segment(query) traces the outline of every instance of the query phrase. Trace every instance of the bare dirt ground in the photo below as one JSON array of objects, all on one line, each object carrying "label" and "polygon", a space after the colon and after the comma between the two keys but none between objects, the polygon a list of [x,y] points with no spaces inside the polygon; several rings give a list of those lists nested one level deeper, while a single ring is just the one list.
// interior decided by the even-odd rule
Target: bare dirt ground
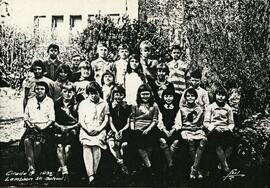
[{"label": "bare dirt ground", "polygon": [[24,131],[23,124],[23,117],[22,98],[22,94],[13,90],[9,88],[1,88],[0,91],[0,142],[10,142],[15,141],[20,139]]}]

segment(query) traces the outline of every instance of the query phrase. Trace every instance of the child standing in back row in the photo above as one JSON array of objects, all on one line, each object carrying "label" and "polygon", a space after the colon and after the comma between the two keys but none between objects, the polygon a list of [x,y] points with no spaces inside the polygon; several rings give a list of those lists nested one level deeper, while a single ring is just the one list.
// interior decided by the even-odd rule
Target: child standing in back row
[{"label": "child standing in back row", "polygon": [[127,103],[132,105],[136,105],[136,96],[139,86],[145,82],[145,75],[144,77],[142,66],[139,60],[140,60],[138,55],[136,54],[130,55],[127,67],[127,73],[125,76],[125,83],[126,95],[126,99]]},{"label": "child standing in back row", "polygon": [[91,66],[92,66],[95,78],[95,81],[98,82],[99,85],[101,85],[101,78],[103,74],[104,74],[106,70],[110,70],[115,76],[115,72],[116,72],[114,63],[110,62],[109,63],[107,59],[108,53],[108,49],[106,43],[100,42],[99,42],[97,46],[98,59],[95,60],[91,62]]},{"label": "child standing in back row", "polygon": [[116,61],[115,60],[116,73],[116,82],[121,85],[123,86],[125,81],[125,76],[127,69],[128,59],[129,53],[129,49],[127,44],[121,44],[118,48],[118,54],[120,57],[120,59]]},{"label": "child standing in back row", "polygon": [[173,59],[172,61],[168,62],[167,66],[168,65],[170,72],[168,79],[168,81],[172,83],[174,86],[176,94],[177,93],[182,95],[182,93],[186,88],[187,73],[189,69],[189,65],[188,63],[181,60],[181,54],[183,50],[179,45],[173,45],[171,51],[171,55]]}]

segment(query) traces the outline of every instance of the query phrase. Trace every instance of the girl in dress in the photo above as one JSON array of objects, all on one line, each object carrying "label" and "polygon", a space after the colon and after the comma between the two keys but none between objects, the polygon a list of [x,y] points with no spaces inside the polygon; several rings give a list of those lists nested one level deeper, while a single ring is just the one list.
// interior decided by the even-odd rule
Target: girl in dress
[{"label": "girl in dress", "polygon": [[207,140],[205,132],[202,130],[203,126],[203,109],[197,104],[195,102],[198,96],[197,91],[193,88],[188,88],[184,94],[185,99],[187,103],[188,104],[180,109],[180,110],[182,118],[182,124],[181,128],[182,130],[181,135],[183,139],[184,140],[188,142],[190,154],[193,161],[193,165],[191,166],[190,179],[201,178],[203,178],[201,171],[199,168],[200,163],[205,146]]},{"label": "girl in dress", "polygon": [[24,115],[24,126],[27,128],[21,140],[21,144],[24,144],[25,154],[27,159],[28,165],[28,175],[31,176],[35,175],[36,171],[35,165],[40,155],[42,150],[42,146],[47,143],[50,136],[50,132],[49,127],[51,127],[55,120],[55,114],[53,100],[47,96],[49,89],[47,82],[39,81],[41,82],[36,82],[35,89],[34,89],[36,96],[28,100],[25,110]]},{"label": "girl in dress", "polygon": [[130,56],[129,59],[127,67],[127,73],[125,76],[125,84],[124,84],[126,91],[126,99],[127,103],[132,105],[136,105],[136,96],[139,86],[145,82],[145,75],[144,77],[142,66],[140,62],[140,58],[139,55],[135,54],[134,54]]},{"label": "girl in dress", "polygon": [[57,146],[57,155],[60,165],[58,172],[62,175],[64,180],[66,181],[70,180],[68,174],[69,174],[67,165],[69,157],[71,153],[71,148],[73,148],[78,141],[78,118],[77,109],[74,97],[75,93],[75,87],[73,83],[69,82],[62,85],[62,96],[55,102],[54,107],[56,116],[55,119],[55,127],[56,129],[55,134]]},{"label": "girl in dress", "polygon": [[111,91],[113,87],[115,84],[115,77],[113,73],[109,70],[106,70],[104,74],[102,75],[101,80],[103,96],[103,100],[104,100],[108,102],[109,102],[110,98]]},{"label": "girl in dress", "polygon": [[226,90],[222,87],[218,87],[214,94],[214,102],[206,108],[204,121],[204,125],[207,129],[209,131],[208,135],[209,141],[209,145],[214,146],[218,157],[220,161],[218,168],[223,168],[224,172],[229,172],[230,170],[228,165],[227,160],[230,156],[232,152],[233,139],[233,129],[235,125],[234,122],[232,109],[226,102],[228,99],[228,95]]},{"label": "girl in dress", "polygon": [[112,88],[111,99],[109,104],[110,114],[110,125],[111,129],[108,134],[108,144],[111,152],[117,161],[117,162],[121,167],[122,171],[127,174],[128,172],[123,160],[124,150],[127,146],[128,136],[127,131],[129,127],[128,120],[129,117],[131,113],[131,106],[126,104],[126,102],[122,100],[125,98],[125,90],[122,86],[118,85],[117,85]]},{"label": "girl in dress", "polygon": [[159,107],[160,111],[159,116],[158,127],[160,131],[160,136],[159,140],[160,144],[160,148],[163,150],[169,169],[173,166],[173,162],[172,157],[175,151],[179,146],[180,132],[181,113],[179,111],[179,106],[174,104],[175,98],[175,93],[173,85],[171,88],[167,88],[162,92],[161,99]]},{"label": "girl in dress", "polygon": [[150,161],[150,154],[151,156],[153,146],[157,143],[157,127],[159,110],[157,105],[154,101],[153,95],[150,86],[146,84],[142,84],[138,89],[137,96],[137,105],[132,107],[132,114],[130,118],[130,126],[131,130],[130,137],[130,145],[140,153],[138,154],[142,157],[144,164],[149,171],[152,165]]},{"label": "girl in dress", "polygon": [[93,81],[88,84],[86,88],[86,92],[88,95],[88,97],[80,103],[78,111],[79,117],[79,122],[81,126],[79,138],[83,146],[83,156],[86,169],[90,184],[94,184],[94,178],[98,168],[101,157],[101,149],[106,149],[106,145],[105,140],[106,136],[106,132],[105,128],[108,123],[109,117],[109,109],[108,105],[105,101],[101,99],[100,95],[102,94],[101,88],[98,83]]}]

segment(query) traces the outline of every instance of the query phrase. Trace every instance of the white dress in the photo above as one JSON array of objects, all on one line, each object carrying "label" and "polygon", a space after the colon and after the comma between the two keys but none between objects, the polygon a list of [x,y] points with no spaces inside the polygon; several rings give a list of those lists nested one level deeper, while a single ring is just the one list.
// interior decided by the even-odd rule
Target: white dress
[{"label": "white dress", "polygon": [[[109,114],[109,108],[107,104],[104,100],[100,99],[98,103],[96,104],[90,101],[89,98],[87,98],[81,102],[79,106],[78,112],[79,114],[79,121],[80,123],[85,125],[87,127],[83,127],[88,130],[88,131],[97,129],[101,125],[105,118],[105,116]],[[98,135],[92,136],[88,135],[81,127],[79,138],[82,145],[94,146],[98,146],[103,149],[106,149],[106,145],[105,141],[106,135],[106,131],[104,128]]]},{"label": "white dress", "polygon": [[126,95],[126,99],[127,103],[131,105],[135,105],[137,104],[136,101],[137,91],[139,87],[139,86],[143,84],[143,82],[137,73],[133,72],[129,74],[126,74],[125,77],[125,83]]}]

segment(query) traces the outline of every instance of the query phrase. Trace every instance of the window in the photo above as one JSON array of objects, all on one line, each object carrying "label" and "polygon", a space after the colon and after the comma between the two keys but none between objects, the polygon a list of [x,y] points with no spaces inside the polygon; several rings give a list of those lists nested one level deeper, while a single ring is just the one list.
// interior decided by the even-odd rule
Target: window
[{"label": "window", "polygon": [[46,18],[47,17],[43,15],[41,16],[34,16],[34,24],[35,28],[40,28],[43,24],[44,26],[44,23]]},{"label": "window", "polygon": [[64,20],[64,16],[60,15],[62,16],[52,16],[52,28],[56,28],[61,26],[63,24]]},{"label": "window", "polygon": [[82,20],[82,16],[80,15],[71,15],[70,18],[70,29],[71,29],[75,28],[80,27]]}]

